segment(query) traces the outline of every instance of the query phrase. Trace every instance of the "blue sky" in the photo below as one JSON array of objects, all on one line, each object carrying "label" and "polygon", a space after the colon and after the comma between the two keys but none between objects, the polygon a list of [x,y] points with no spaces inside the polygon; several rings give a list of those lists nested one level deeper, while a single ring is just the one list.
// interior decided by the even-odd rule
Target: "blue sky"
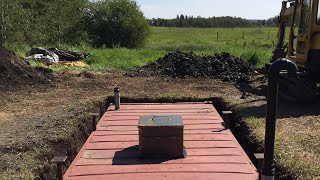
[{"label": "blue sky", "polygon": [[245,18],[250,19],[267,19],[275,16],[279,14],[281,7],[281,0],[221,0],[136,0],[142,10],[147,18],[175,18],[177,14],[180,14],[206,17],[219,16],[233,16]]}]

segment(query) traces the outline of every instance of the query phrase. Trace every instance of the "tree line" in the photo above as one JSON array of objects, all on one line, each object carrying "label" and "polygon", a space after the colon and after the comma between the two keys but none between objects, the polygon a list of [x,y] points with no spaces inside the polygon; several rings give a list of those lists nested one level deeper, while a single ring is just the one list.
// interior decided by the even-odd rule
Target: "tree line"
[{"label": "tree line", "polygon": [[277,21],[274,17],[268,20],[254,21],[233,17],[215,17],[207,18],[184,15],[179,15],[174,19],[154,19],[146,20],[139,7],[134,0],[101,0],[97,1],[89,0],[1,0],[0,7],[0,45],[4,46],[10,44],[22,44],[32,46],[43,46],[47,45],[54,46],[61,44],[69,44],[74,45],[84,43],[99,47],[105,46],[108,47],[124,47],[135,48],[143,45],[150,34],[150,25],[154,26],[177,27],[199,27],[203,28],[216,27],[230,28],[237,27],[246,27],[262,25],[263,26],[275,26]]},{"label": "tree line", "polygon": [[149,25],[135,1],[131,0],[101,0],[97,1],[87,0],[1,0],[0,7],[0,45],[4,46],[10,44],[24,44],[32,46],[41,45],[47,45],[54,46],[60,44],[75,44],[88,43],[94,46],[100,46],[112,47],[116,46],[129,47],[137,47],[143,44],[146,38],[149,34]]},{"label": "tree line", "polygon": [[174,19],[169,19],[157,18],[149,19],[149,23],[151,26],[164,27],[187,27],[208,28],[228,28],[243,27],[264,26],[277,26],[278,22],[277,17],[272,18],[265,20],[249,20],[237,17],[223,16],[225,17],[211,17],[207,18],[201,17],[200,16],[196,17],[185,15],[176,15],[178,16]]}]

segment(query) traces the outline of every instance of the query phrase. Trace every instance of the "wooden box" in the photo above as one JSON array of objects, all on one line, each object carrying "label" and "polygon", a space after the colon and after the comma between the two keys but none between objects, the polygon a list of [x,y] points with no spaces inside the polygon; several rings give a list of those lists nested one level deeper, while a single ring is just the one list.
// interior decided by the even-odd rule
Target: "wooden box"
[{"label": "wooden box", "polygon": [[183,144],[183,129],[184,129],[182,117],[177,115],[155,116],[141,116],[139,122],[138,126],[139,130],[139,151],[140,157],[156,157],[161,156],[159,157],[176,158],[182,158],[186,156],[185,150]]}]

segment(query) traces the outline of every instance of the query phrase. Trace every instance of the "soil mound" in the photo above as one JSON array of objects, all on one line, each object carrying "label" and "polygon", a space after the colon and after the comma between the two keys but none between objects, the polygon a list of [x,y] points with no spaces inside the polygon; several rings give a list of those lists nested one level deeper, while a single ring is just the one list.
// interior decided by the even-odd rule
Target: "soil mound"
[{"label": "soil mound", "polygon": [[126,75],[134,77],[135,76],[151,76],[160,75],[178,78],[194,77],[195,78],[207,78],[220,79],[224,81],[230,82],[249,81],[251,76],[256,73],[255,67],[246,61],[239,58],[233,56],[228,53],[216,54],[213,56],[199,56],[192,53],[173,52],[175,53],[170,53],[154,62],[144,66],[142,68],[128,72]]},{"label": "soil mound", "polygon": [[28,63],[18,56],[12,51],[10,51],[0,46],[0,89],[5,89],[11,87],[16,87],[20,85],[29,85],[42,84],[48,82],[51,77],[52,71],[44,68],[39,68],[35,69],[29,66]]}]

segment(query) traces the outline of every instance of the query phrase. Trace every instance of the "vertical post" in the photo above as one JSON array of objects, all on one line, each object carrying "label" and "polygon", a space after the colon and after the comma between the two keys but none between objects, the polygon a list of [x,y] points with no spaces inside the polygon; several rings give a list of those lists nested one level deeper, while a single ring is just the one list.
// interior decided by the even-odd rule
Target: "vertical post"
[{"label": "vertical post", "polygon": [[104,115],[105,111],[104,103],[103,102],[99,102],[99,108],[100,112],[99,110],[100,116],[101,117]]},{"label": "vertical post", "polygon": [[224,120],[224,123],[225,129],[229,129],[230,127],[229,128],[230,124],[230,115],[233,113],[230,111],[222,111],[222,113],[224,117],[223,116]]},{"label": "vertical post", "polygon": [[262,180],[274,180],[275,176],[274,157],[275,136],[276,130],[277,109],[278,103],[278,94],[279,78],[279,74],[281,70],[288,70],[288,78],[296,78],[298,70],[297,66],[292,61],[284,59],[280,59],[273,63],[269,69],[268,74],[268,78],[267,101],[267,112],[266,121],[265,134],[264,157],[262,171]]},{"label": "vertical post", "polygon": [[217,32],[217,41],[219,41],[219,32]]},{"label": "vertical post", "polygon": [[243,35],[242,39],[245,40],[245,31],[243,31]]},{"label": "vertical post", "polygon": [[119,110],[120,108],[120,91],[119,87],[116,87],[114,90],[114,98],[115,110]]},{"label": "vertical post", "polygon": [[255,153],[254,155],[255,157],[258,161],[257,169],[259,173],[259,180],[261,180],[261,172],[264,156],[264,154],[262,153]]},{"label": "vertical post", "polygon": [[93,131],[96,131],[97,119],[100,114],[98,113],[90,113],[90,114],[92,117],[92,119]]},{"label": "vertical post", "polygon": [[51,161],[52,163],[56,163],[56,169],[57,167],[56,176],[57,180],[62,180],[63,178],[63,165],[66,161],[68,157],[66,156],[55,156]]}]

